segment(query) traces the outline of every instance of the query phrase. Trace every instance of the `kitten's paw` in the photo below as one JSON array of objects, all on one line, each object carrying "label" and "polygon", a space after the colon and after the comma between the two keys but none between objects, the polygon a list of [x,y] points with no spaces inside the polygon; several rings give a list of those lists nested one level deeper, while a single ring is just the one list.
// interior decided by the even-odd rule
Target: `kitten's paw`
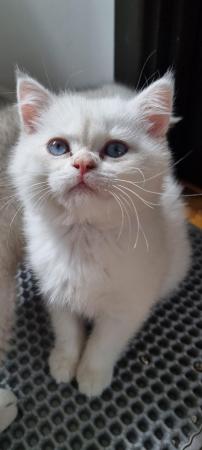
[{"label": "kitten's paw", "polygon": [[67,350],[54,347],[52,351],[51,352],[49,359],[49,365],[50,373],[57,383],[62,383],[62,382],[66,383],[71,381],[74,377],[76,373],[76,370],[78,362],[78,358],[74,355],[67,352]]},{"label": "kitten's paw", "polygon": [[89,365],[85,364],[84,360],[79,366],[77,374],[77,379],[79,386],[80,392],[90,397],[97,396],[101,394],[105,388],[109,386],[111,382],[113,373],[111,369],[104,367],[99,369],[90,367]]}]

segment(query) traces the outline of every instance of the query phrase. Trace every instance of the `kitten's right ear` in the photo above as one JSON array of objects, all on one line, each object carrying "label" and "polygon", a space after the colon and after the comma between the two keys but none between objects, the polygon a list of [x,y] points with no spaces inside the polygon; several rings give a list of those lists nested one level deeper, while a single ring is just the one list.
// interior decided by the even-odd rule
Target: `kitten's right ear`
[{"label": "kitten's right ear", "polygon": [[17,70],[16,74],[17,92],[17,100],[18,106],[22,127],[28,134],[33,134],[36,130],[38,121],[42,112],[47,108],[51,101],[51,93],[46,89],[39,83],[24,73]]},{"label": "kitten's right ear", "polygon": [[172,114],[173,107],[174,85],[174,79],[172,73],[167,72],[163,77],[155,81],[136,96],[135,100],[139,111],[139,115],[144,123],[147,131],[150,135],[156,138],[165,136],[170,126],[176,121]]}]

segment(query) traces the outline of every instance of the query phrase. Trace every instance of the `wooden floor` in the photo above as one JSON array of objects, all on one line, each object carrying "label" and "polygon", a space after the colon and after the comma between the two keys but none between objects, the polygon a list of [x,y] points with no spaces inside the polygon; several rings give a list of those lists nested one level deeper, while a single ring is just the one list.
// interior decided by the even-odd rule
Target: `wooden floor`
[{"label": "wooden floor", "polygon": [[184,194],[187,195],[195,195],[191,197],[188,196],[184,197],[187,207],[186,206],[187,212],[187,216],[189,221],[196,226],[200,228],[202,228],[202,189],[199,189],[194,186],[190,185],[187,185],[187,183],[185,183],[185,187]]}]

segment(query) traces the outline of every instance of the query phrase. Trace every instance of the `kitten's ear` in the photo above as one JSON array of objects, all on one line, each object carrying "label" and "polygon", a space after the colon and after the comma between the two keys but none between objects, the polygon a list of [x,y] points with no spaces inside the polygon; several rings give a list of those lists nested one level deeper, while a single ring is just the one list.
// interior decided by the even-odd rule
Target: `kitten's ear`
[{"label": "kitten's ear", "polygon": [[137,97],[138,108],[140,112],[140,115],[147,127],[147,130],[149,134],[155,137],[163,137],[167,132],[170,126],[173,122],[172,112],[173,106],[174,84],[174,79],[172,73],[167,73],[160,79],[154,82],[148,87],[141,92]]},{"label": "kitten's ear", "polygon": [[22,126],[25,131],[30,134],[35,132],[37,128],[37,122],[41,114],[48,106],[51,100],[51,93],[46,89],[39,83],[27,75],[17,70],[16,76],[17,88],[17,100]]}]

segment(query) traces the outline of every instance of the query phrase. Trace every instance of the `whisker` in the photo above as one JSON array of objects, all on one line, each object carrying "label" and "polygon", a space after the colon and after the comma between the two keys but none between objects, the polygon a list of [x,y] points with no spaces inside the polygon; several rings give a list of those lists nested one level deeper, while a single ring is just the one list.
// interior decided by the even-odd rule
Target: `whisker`
[{"label": "whisker", "polygon": [[4,201],[5,200],[11,199],[12,198],[16,198],[16,195],[14,194],[10,195],[4,197],[0,197],[0,202]]},{"label": "whisker", "polygon": [[49,190],[50,189],[46,190],[44,194],[42,194],[40,198],[37,200],[36,204],[33,205],[35,208],[39,206],[39,205],[42,206],[45,201],[45,200],[49,195],[51,191]]},{"label": "whisker", "polygon": [[164,192],[157,192],[145,189],[146,188],[141,187],[137,184],[140,184],[129,180],[121,179],[118,178],[113,180],[118,181],[119,181],[134,185],[136,187],[137,187],[142,190],[146,192],[154,194],[158,194],[160,195]]},{"label": "whisker", "polygon": [[49,77],[47,69],[45,63],[44,58],[43,60],[42,55],[40,55],[41,62],[45,76],[47,80],[49,87],[49,88],[53,93],[53,87],[50,81],[50,77]]},{"label": "whisker", "polygon": [[119,198],[121,198],[122,199],[124,208],[125,208],[126,213],[128,220],[129,236],[129,245],[130,247],[130,243],[132,239],[132,228],[131,217],[126,206],[125,207],[125,202],[127,206],[128,205],[129,209],[131,205],[130,204],[127,198],[126,198],[122,195],[120,193]]},{"label": "whisker", "polygon": [[125,196],[127,196],[132,204],[135,214],[137,222],[137,234],[135,243],[133,247],[134,248],[136,248],[138,241],[140,229],[142,233],[146,244],[147,250],[147,251],[149,250],[149,246],[147,238],[143,228],[140,222],[138,214],[137,209],[135,206],[133,201],[129,194],[128,194],[121,189],[120,187],[116,186],[116,188],[120,190]]},{"label": "whisker", "polygon": [[141,224],[141,231],[143,235],[146,245],[147,251],[149,251],[149,245],[148,240],[146,236],[145,232]]},{"label": "whisker", "polygon": [[119,233],[117,239],[119,240],[123,230],[124,222],[124,213],[123,208],[120,201],[117,197],[115,193],[111,191],[109,191],[110,193],[114,198],[118,204],[120,208],[121,212],[121,224]]},{"label": "whisker", "polygon": [[14,222],[14,221],[16,218],[18,214],[23,208],[24,205],[21,205],[17,210],[14,215],[9,225],[9,234],[10,234],[12,226]]},{"label": "whisker", "polygon": [[185,197],[197,197],[200,196],[198,197],[202,196],[202,193],[196,193],[194,194],[183,194],[180,196]]},{"label": "whisker", "polygon": [[[138,188],[139,189],[147,193],[155,194],[156,195],[160,195],[160,196],[164,194],[166,192],[164,191],[158,192],[146,189],[140,186],[138,182],[135,182],[128,180],[116,178],[114,181],[119,181],[131,184]],[[196,193],[192,194],[180,194],[181,197],[198,197],[202,196],[202,193]],[[176,195],[174,192],[173,194],[169,194],[170,197],[176,197]],[[158,205],[160,204],[156,204],[154,205]]]},{"label": "whisker", "polygon": [[156,52],[158,50],[154,49],[148,56],[145,61],[141,70],[138,81],[136,88],[137,91],[139,87],[139,86],[142,76],[144,70],[148,62]]},{"label": "whisker", "polygon": [[157,70],[155,71],[147,78],[145,76],[145,81],[142,87],[141,86],[141,90],[144,90],[145,87],[148,86],[149,83],[152,82],[153,82],[153,77],[154,79],[157,75],[158,78],[160,78],[160,72]]},{"label": "whisker", "polygon": [[51,190],[50,192],[48,185],[47,187],[43,187],[43,189],[38,190],[33,193],[31,191],[31,195],[29,195],[29,201],[31,201],[35,199],[36,198],[38,197],[36,196],[40,196],[40,194],[44,192],[48,192],[48,190],[50,194]]},{"label": "whisker", "polygon": [[[143,190],[145,192],[158,195],[161,195],[166,192],[165,191],[159,192],[157,192],[145,189],[144,188],[139,186],[135,183],[134,183],[137,188]],[[197,193],[193,194],[180,194],[181,197],[193,197],[202,196],[202,193]],[[176,193],[172,193],[174,194],[169,194],[170,197],[176,197]],[[168,195],[167,193],[166,195]],[[126,183],[126,180],[125,181]]]},{"label": "whisker", "polygon": [[129,199],[132,204],[135,214],[137,222],[137,231],[135,243],[134,242],[133,248],[136,248],[138,240],[140,227],[140,223],[138,214],[137,209],[134,204],[133,200],[131,199],[130,195],[123,191],[120,187],[116,186],[115,186],[118,190],[122,192],[123,195],[124,193],[126,197],[129,198]]},{"label": "whisker", "polygon": [[7,209],[14,201],[15,200],[17,199],[15,198],[16,199],[12,198],[9,200],[1,206],[0,211],[2,211],[5,207]]},{"label": "whisker", "polygon": [[[176,163],[171,164],[170,168],[176,167],[176,166],[189,156],[192,152],[192,150],[191,150],[185,154],[185,155],[175,162]],[[159,176],[164,174],[167,173],[167,169],[154,175],[150,177],[145,179],[145,181],[148,181],[154,179]],[[140,184],[144,181],[140,181],[138,183]]]},{"label": "whisker", "polygon": [[117,186],[119,186],[124,189],[130,192],[134,195],[147,206],[152,209],[154,208],[152,207],[157,205],[152,203],[153,202],[147,201],[144,199],[138,194],[131,189],[127,187],[120,184]]},{"label": "whisker", "polygon": [[142,178],[143,178],[143,182],[145,182],[145,178],[144,174],[142,170],[136,167],[134,167],[132,168],[134,173],[135,171],[139,172]]},{"label": "whisker", "polygon": [[[12,219],[9,226],[10,232],[12,227],[12,226],[19,212],[23,209],[24,205],[21,205],[17,210]],[[49,193],[48,191],[47,193],[47,188],[48,190],[49,191],[49,188],[47,187],[42,189],[38,192],[35,192],[34,195],[33,195],[28,199],[32,201],[36,196],[41,194],[44,191],[46,191],[45,194]]]},{"label": "whisker", "polygon": [[38,182],[28,186],[30,187],[28,188],[36,187],[34,186],[48,185],[48,181],[46,180],[47,181]]},{"label": "whisker", "polygon": [[[120,195],[114,193],[120,201],[126,214],[128,220],[129,230],[129,235],[131,238],[131,219],[127,209],[124,202],[125,202],[125,198],[120,194]],[[129,238],[129,242],[130,244],[130,240]]]}]

